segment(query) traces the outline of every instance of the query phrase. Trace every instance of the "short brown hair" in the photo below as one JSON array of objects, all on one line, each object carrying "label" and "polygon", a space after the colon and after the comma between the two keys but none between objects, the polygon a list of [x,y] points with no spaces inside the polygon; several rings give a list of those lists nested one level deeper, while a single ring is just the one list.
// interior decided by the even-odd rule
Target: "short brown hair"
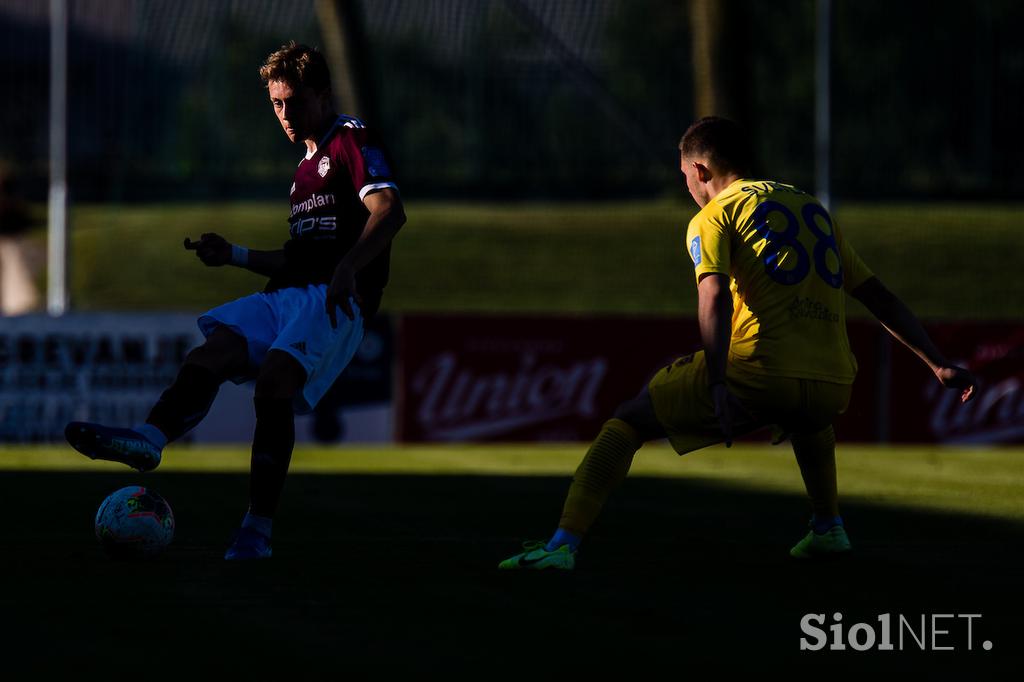
[{"label": "short brown hair", "polygon": [[679,149],[683,158],[706,157],[710,164],[719,170],[745,175],[750,172],[752,164],[752,156],[746,135],[737,123],[724,118],[711,116],[699,119],[690,126],[680,140]]},{"label": "short brown hair", "polygon": [[273,81],[284,81],[294,88],[304,85],[310,86],[317,93],[330,89],[330,74],[325,58],[320,52],[311,47],[291,41],[268,56],[258,73],[266,85]]}]

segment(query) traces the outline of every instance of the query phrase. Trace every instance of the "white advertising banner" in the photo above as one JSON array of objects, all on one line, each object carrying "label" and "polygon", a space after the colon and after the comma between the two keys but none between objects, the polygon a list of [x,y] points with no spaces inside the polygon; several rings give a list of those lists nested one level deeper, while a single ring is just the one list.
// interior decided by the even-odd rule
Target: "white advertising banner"
[{"label": "white advertising banner", "polygon": [[[0,443],[62,442],[65,423],[74,420],[95,421],[112,425],[129,426],[143,422],[162,391],[172,382],[187,352],[204,340],[196,325],[195,313],[78,313],[56,318],[40,315],[0,318]],[[374,402],[358,403],[358,397],[328,401],[318,413],[296,418],[296,435],[298,442],[327,441],[378,442],[392,441],[392,421],[389,386],[373,397]],[[245,443],[251,441],[255,422],[252,403],[252,383],[238,386],[225,382],[207,418],[185,438],[198,443]],[[390,358],[379,356],[390,349],[390,339],[383,343],[378,332],[370,329],[353,365],[366,372],[371,363],[390,363]]]}]

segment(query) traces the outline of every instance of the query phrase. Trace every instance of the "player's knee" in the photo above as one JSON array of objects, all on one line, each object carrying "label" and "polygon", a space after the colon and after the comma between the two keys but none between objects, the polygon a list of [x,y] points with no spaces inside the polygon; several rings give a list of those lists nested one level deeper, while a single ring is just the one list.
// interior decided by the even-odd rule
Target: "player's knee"
[{"label": "player's knee", "polygon": [[633,416],[635,412],[634,401],[630,400],[620,404],[615,410],[613,414],[613,417],[629,423],[633,420]]},{"label": "player's knee", "polygon": [[271,351],[260,370],[255,387],[255,397],[260,398],[293,399],[301,390],[305,384],[306,376],[305,370],[296,360],[286,353],[275,351]]},{"label": "player's knee", "polygon": [[645,392],[640,396],[620,404],[613,414],[614,418],[624,421],[634,429],[643,442],[665,437],[664,429],[657,418],[649,395]]},{"label": "player's knee", "polygon": [[288,377],[272,372],[261,372],[256,382],[255,387],[254,396],[260,398],[283,399],[293,399],[301,388],[301,384],[298,384],[293,380]]},{"label": "player's knee", "polygon": [[184,364],[190,364],[205,368],[224,380],[244,373],[248,362],[248,351],[246,339],[222,326],[212,333],[203,344],[193,349],[187,354]]}]

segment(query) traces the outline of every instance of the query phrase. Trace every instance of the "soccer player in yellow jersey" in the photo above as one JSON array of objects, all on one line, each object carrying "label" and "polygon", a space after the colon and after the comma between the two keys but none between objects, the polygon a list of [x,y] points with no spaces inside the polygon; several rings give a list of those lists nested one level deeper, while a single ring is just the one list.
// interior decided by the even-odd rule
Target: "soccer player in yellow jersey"
[{"label": "soccer player in yellow jersey", "polygon": [[932,342],[912,312],[875,277],[858,256],[826,209],[812,196],[792,186],[749,177],[750,152],[740,127],[725,119],[710,116],[692,124],[679,143],[681,166],[689,192],[701,209],[689,224],[685,240],[697,279],[699,324],[703,350],[678,359],[657,373],[639,396],[621,405],[596,438],[574,476],[556,532],[549,542],[525,543],[524,551],[500,563],[499,569],[573,569],[578,546],[612,490],[626,477],[635,452],[648,440],[667,438],[679,455],[722,441],[731,446],[733,435],[772,425],[789,436],[813,509],[810,532],[789,551],[794,558],[805,559],[848,552],[851,547],[838,510],[833,419],[846,409],[857,367],[846,336],[845,295],[849,293],[865,305],[895,338],[919,355],[944,387],[960,391],[962,402],[972,398],[976,380],[967,370],[951,365]]}]

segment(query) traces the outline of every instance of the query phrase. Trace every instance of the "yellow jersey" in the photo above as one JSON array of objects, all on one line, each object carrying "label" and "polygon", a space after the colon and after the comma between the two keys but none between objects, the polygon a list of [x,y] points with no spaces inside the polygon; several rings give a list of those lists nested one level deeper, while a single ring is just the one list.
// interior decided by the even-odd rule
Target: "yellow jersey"
[{"label": "yellow jersey", "polygon": [[853,382],[858,367],[848,344],[845,319],[845,295],[873,275],[842,236],[834,220],[816,198],[792,186],[772,181],[741,179],[734,182],[707,203],[689,223],[686,241],[698,281],[705,272],[729,276],[733,300],[733,312],[729,363],[736,368],[759,374],[819,380],[848,384]]}]

